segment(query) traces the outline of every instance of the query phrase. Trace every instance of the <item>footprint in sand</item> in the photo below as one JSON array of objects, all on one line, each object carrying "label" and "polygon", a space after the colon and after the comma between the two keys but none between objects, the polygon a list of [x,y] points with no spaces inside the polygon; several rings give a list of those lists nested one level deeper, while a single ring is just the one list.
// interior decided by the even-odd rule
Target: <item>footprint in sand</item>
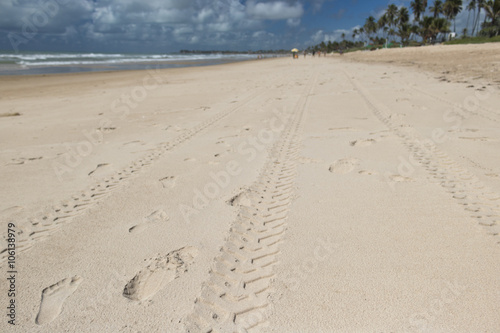
[{"label": "footprint in sand", "polygon": [[97,129],[101,131],[103,131],[101,132],[107,133],[111,132],[117,129],[116,127],[101,127]]},{"label": "footprint in sand", "polygon": [[369,176],[374,175],[378,175],[378,172],[370,170],[363,170],[359,171],[359,174],[362,175],[367,175]]},{"label": "footprint in sand", "polygon": [[389,119],[395,121],[399,121],[403,120],[403,119],[406,115],[407,114],[393,113],[388,116]]},{"label": "footprint in sand", "polygon": [[222,140],[221,141],[217,141],[216,143],[217,145],[221,144],[227,147],[231,147],[231,145]]},{"label": "footprint in sand", "polygon": [[298,163],[304,164],[319,163],[323,161],[319,160],[305,157],[299,157],[297,160]]},{"label": "footprint in sand", "polygon": [[496,140],[486,137],[459,137],[459,139],[465,140],[480,141],[485,142],[490,141],[494,141]]},{"label": "footprint in sand", "polygon": [[164,256],[159,256],[151,259],[149,265],[135,275],[133,279],[128,282],[123,291],[123,296],[134,301],[144,301],[152,297],[170,282],[177,278],[188,270],[188,266],[193,262],[198,253],[198,249],[191,247],[185,247],[171,252]]},{"label": "footprint in sand", "polygon": [[42,298],[39,312],[36,318],[36,324],[41,325],[52,322],[61,312],[63,305],[66,299],[74,293],[83,279],[77,275],[72,278],[67,278],[47,288],[42,291]]},{"label": "footprint in sand", "polygon": [[8,165],[20,165],[24,164],[28,162],[31,162],[43,159],[43,156],[38,156],[40,157],[23,158],[25,157],[16,158],[11,160],[11,163],[6,164]]},{"label": "footprint in sand", "polygon": [[330,128],[327,130],[332,131],[357,131],[357,129],[350,127],[340,127],[338,128]]},{"label": "footprint in sand", "polygon": [[345,159],[337,160],[330,166],[329,171],[333,173],[340,174],[346,174],[352,172],[355,168],[360,162],[360,160],[355,158],[347,158]]},{"label": "footprint in sand", "polygon": [[187,158],[185,159],[184,160],[184,161],[189,162],[194,162],[197,160],[194,158]]},{"label": "footprint in sand", "polygon": [[145,146],[146,144],[145,142],[138,140],[134,140],[136,141],[132,141],[124,143],[123,142],[123,146],[128,146],[132,147],[141,146]]},{"label": "footprint in sand", "polygon": [[164,222],[169,220],[169,216],[162,210],[157,210],[150,214],[150,215],[143,219],[143,222],[130,228],[129,231],[131,233],[136,233],[144,231],[151,224],[158,222]]},{"label": "footprint in sand", "polygon": [[492,173],[488,173],[490,174],[486,174],[484,175],[492,178],[500,178],[500,174]]},{"label": "footprint in sand", "polygon": [[396,98],[396,102],[399,102],[410,101],[410,99],[405,97],[406,98]]},{"label": "footprint in sand", "polygon": [[228,204],[235,207],[241,206],[245,206],[249,207],[252,205],[251,200],[249,197],[249,191],[245,190],[228,200],[227,203]]},{"label": "footprint in sand", "polygon": [[176,184],[176,177],[174,176],[167,176],[159,180],[164,188],[174,188]]},{"label": "footprint in sand", "polygon": [[7,208],[1,211],[1,214],[16,214],[24,210],[24,208],[20,206],[14,206]]},{"label": "footprint in sand", "polygon": [[360,139],[362,140],[358,140],[350,142],[350,144],[351,146],[362,147],[370,146],[376,142],[376,140],[372,139]]},{"label": "footprint in sand", "polygon": [[101,163],[103,164],[98,164],[94,170],[90,172],[89,172],[88,176],[95,175],[93,176],[100,177],[106,175],[112,172],[114,172],[113,171],[110,164],[108,163]]},{"label": "footprint in sand", "polygon": [[226,151],[214,154],[213,157],[216,158],[221,158],[229,154],[230,150],[226,150]]},{"label": "footprint in sand", "polygon": [[406,177],[403,176],[398,174],[394,174],[394,175],[389,176],[389,179],[394,182],[412,182],[413,180],[412,178]]},{"label": "footprint in sand", "polygon": [[448,130],[448,132],[453,133],[459,132],[460,133],[466,132],[470,132],[474,133],[480,131],[477,129],[463,128],[459,128],[457,129],[452,129]]}]

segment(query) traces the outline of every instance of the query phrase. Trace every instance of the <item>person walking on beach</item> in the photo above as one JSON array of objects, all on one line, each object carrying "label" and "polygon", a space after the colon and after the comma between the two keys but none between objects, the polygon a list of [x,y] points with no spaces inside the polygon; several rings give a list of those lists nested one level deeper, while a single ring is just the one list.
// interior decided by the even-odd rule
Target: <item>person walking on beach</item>
[{"label": "person walking on beach", "polygon": [[306,58],[306,56],[307,52],[305,50],[304,52],[304,58]]}]

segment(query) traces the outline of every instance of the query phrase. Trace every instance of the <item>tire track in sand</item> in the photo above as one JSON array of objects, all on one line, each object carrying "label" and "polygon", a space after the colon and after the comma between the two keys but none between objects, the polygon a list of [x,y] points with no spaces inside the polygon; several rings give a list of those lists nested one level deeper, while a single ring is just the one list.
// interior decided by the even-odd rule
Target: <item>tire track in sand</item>
[{"label": "tire track in sand", "polygon": [[[129,164],[129,165],[112,176],[99,181],[87,189],[76,194],[70,198],[61,202],[56,206],[27,219],[20,220],[16,218],[16,214],[13,214],[6,219],[15,223],[18,234],[16,248],[17,253],[25,252],[38,242],[46,239],[56,232],[63,226],[69,223],[76,217],[82,214],[97,203],[102,200],[119,187],[123,181],[136,175],[141,171],[147,168],[166,154],[182,144],[188,141],[201,132],[241,109],[260,95],[266,89],[262,89],[248,95],[238,103],[233,105],[227,109],[220,112],[211,118],[202,122],[194,127],[186,131],[171,141],[160,144],[150,153]],[[7,248],[0,249],[0,265],[3,265],[8,257]]]},{"label": "tire track in sand", "polygon": [[378,101],[348,72],[343,71],[347,78],[366,102],[368,106],[377,118],[389,128],[392,132],[398,136],[409,151],[420,164],[456,201],[489,234],[495,237],[496,242],[500,245],[500,195],[489,189],[472,173],[451,158],[437,147],[433,141],[426,139],[413,128],[407,124],[393,120],[390,116],[393,112],[385,105]]},{"label": "tire track in sand", "polygon": [[251,332],[266,325],[269,305],[268,298],[271,282],[274,277],[273,267],[278,263],[279,247],[286,229],[286,220],[293,195],[297,160],[300,148],[300,133],[312,90],[317,79],[313,79],[296,105],[291,118],[284,129],[280,138],[271,151],[269,158],[257,181],[249,188],[245,204],[240,205],[240,210],[230,230],[219,256],[215,258],[208,281],[203,284],[201,294],[195,301],[194,309],[187,319],[187,332]]}]

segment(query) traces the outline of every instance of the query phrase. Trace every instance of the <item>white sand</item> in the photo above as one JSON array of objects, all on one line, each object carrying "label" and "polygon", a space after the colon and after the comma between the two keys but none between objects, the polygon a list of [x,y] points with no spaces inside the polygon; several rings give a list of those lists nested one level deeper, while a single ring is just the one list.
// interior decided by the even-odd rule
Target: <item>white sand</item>
[{"label": "white sand", "polygon": [[[288,58],[210,67],[146,72],[131,72],[3,78],[0,83],[2,113],[19,112],[21,116],[0,118],[1,236],[7,236],[7,222],[17,225],[17,326],[9,327],[6,316],[0,323],[0,331],[27,332],[336,332],[492,332],[500,330],[500,181],[500,98],[496,90],[440,81],[435,74],[391,65],[354,63],[331,57],[293,60]],[[0,298],[2,306],[8,306],[6,279],[2,279]],[[2,271],[7,272],[6,260],[1,261]],[[135,95],[127,102],[119,96]]]}]

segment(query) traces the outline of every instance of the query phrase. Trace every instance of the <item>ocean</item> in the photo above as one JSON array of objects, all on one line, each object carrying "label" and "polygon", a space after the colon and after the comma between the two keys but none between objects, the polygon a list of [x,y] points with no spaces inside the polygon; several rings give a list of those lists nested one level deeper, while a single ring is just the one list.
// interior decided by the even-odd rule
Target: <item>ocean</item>
[{"label": "ocean", "polygon": [[[258,55],[254,54],[115,54],[93,53],[54,53],[32,52],[12,53],[0,52],[0,75],[26,75],[82,72],[128,70],[139,70],[151,68],[172,68],[213,65],[248,60],[257,59]],[[275,55],[265,55],[265,57],[275,57]]]}]

